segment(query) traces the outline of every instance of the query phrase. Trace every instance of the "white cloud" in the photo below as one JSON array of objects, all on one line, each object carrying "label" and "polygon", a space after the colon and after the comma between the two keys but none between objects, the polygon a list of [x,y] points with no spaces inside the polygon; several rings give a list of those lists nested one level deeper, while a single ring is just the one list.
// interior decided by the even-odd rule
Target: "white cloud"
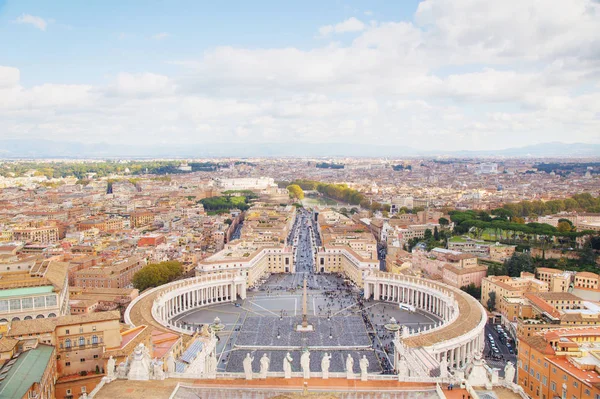
[{"label": "white cloud", "polygon": [[0,88],[14,87],[14,86],[18,85],[20,78],[20,73],[19,69],[11,67],[0,66]]},{"label": "white cloud", "polygon": [[600,5],[590,0],[527,2],[516,0],[493,2],[483,0],[426,0],[419,5],[414,21],[390,21],[365,24],[354,18],[318,29],[323,37],[350,31],[357,32],[350,44],[330,43],[305,49],[292,47],[264,48],[215,47],[191,59],[170,61],[181,68],[177,74],[119,73],[106,85],[55,85],[21,86],[19,69],[0,66],[0,131],[7,135],[27,134],[77,140],[134,142],[160,143],[167,136],[175,142],[281,141],[401,143],[417,148],[448,149],[497,148],[546,141],[572,141],[599,142],[600,120]]},{"label": "white cloud", "polygon": [[324,37],[329,35],[332,33],[340,34],[338,33],[358,32],[363,31],[366,26],[363,22],[354,17],[348,19],[335,25],[326,25],[319,28],[319,34]]},{"label": "white cloud", "polygon": [[160,32],[162,33],[158,33],[152,36],[152,39],[157,40],[162,40],[167,38],[170,37],[170,34],[166,32]]},{"label": "white cloud", "polygon": [[150,73],[135,74],[125,73],[119,73],[116,77],[115,83],[107,90],[108,94],[117,95],[127,97],[158,95],[163,95],[172,93],[175,89],[175,85],[167,76]]},{"label": "white cloud", "polygon": [[37,16],[33,16],[29,14],[23,14],[14,21],[21,24],[30,24],[43,31],[45,31],[47,27],[47,21],[42,18]]}]

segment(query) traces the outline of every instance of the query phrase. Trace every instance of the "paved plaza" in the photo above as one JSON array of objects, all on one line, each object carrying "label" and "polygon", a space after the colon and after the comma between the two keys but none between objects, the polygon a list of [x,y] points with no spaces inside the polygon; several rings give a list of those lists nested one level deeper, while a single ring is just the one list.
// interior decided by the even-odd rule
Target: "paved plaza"
[{"label": "paved plaza", "polygon": [[[440,320],[436,316],[419,311],[413,312],[400,309],[397,304],[374,301],[363,301],[361,290],[352,286],[340,275],[314,273],[314,262],[311,256],[311,245],[308,230],[309,223],[304,215],[295,228],[301,229],[299,233],[297,264],[302,267],[294,273],[270,275],[259,287],[249,290],[246,298],[235,303],[216,304],[194,310],[178,316],[173,322],[199,327],[213,322],[217,316],[225,327],[217,333],[218,340],[217,349],[219,358],[218,371],[243,372],[242,362],[247,353],[252,353],[258,369],[258,358],[267,352],[271,359],[271,371],[282,371],[282,358],[288,350],[294,359],[294,370],[300,371],[299,360],[302,349],[308,348],[311,353],[311,371],[320,371],[321,358],[325,351],[332,353],[331,372],[345,372],[345,357],[350,353],[355,361],[354,365],[358,373],[359,359],[364,354],[369,361],[369,371],[375,373],[392,373],[393,334],[384,328],[392,316],[401,325],[405,325],[414,330],[432,325]],[[311,332],[296,332],[296,326],[302,322],[303,284],[305,277],[307,282],[307,320],[315,329]]]}]

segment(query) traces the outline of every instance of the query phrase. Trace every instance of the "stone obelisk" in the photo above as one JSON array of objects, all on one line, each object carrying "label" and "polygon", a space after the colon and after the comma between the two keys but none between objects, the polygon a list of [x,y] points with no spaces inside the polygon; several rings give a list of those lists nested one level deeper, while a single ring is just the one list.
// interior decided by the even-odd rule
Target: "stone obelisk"
[{"label": "stone obelisk", "polygon": [[303,294],[302,315],[303,313],[302,319],[302,323],[299,325],[297,325],[296,331],[305,332],[315,331],[312,325],[308,324],[307,313],[307,280],[305,276],[304,280],[303,287]]}]

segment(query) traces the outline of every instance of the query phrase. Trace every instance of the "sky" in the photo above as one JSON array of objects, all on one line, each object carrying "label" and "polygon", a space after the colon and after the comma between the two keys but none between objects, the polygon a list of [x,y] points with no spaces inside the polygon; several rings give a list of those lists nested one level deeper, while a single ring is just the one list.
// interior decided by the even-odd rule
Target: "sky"
[{"label": "sky", "polygon": [[41,138],[60,141],[150,145],[218,143],[345,143],[393,145],[432,150],[490,150],[549,142],[600,143],[600,0],[512,0],[290,1],[60,1],[0,0],[0,139]]}]

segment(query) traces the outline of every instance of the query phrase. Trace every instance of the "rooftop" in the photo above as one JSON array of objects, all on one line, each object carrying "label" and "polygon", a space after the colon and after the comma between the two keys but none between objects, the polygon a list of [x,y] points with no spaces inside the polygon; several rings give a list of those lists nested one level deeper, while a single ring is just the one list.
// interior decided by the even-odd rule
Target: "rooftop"
[{"label": "rooftop", "polygon": [[36,348],[22,353],[15,359],[9,360],[0,371],[0,397],[5,398],[22,398],[34,383],[41,381],[45,370],[54,352],[54,347],[45,345],[40,345]]}]

